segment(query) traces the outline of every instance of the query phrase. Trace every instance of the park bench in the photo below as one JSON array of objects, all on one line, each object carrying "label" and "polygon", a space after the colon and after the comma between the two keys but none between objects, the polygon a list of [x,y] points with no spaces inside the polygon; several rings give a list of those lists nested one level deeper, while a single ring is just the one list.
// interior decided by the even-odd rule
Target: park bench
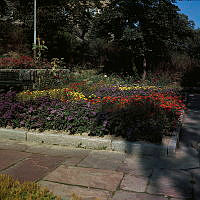
[{"label": "park bench", "polygon": [[32,81],[28,80],[26,80],[20,79],[20,75],[19,72],[2,71],[0,71],[0,89],[7,90],[13,89],[15,90],[19,90],[24,89],[25,86],[30,86],[32,85]]}]

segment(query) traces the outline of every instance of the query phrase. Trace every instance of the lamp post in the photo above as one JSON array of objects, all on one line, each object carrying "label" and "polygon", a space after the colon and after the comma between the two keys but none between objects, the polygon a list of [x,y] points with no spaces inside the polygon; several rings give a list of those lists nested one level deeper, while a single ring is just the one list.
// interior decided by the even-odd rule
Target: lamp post
[{"label": "lamp post", "polygon": [[[36,17],[37,14],[36,7],[37,9],[36,4],[36,0],[34,0],[34,46],[36,46],[36,30],[37,32],[36,28],[36,24],[37,16]],[[34,49],[34,59],[36,59],[36,49]]]}]

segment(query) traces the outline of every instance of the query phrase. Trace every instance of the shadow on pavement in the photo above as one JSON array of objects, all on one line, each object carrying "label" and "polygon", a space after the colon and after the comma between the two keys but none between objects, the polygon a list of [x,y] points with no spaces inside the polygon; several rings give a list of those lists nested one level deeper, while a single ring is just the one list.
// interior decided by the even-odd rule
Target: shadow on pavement
[{"label": "shadow on pavement", "polygon": [[[141,174],[141,176],[147,176],[149,177],[147,186],[145,192],[156,195],[161,196],[165,199],[194,200],[200,200],[200,159],[198,146],[200,143],[200,94],[188,94],[188,101],[187,110],[185,115],[182,129],[180,137],[180,144],[175,155],[173,157],[155,156],[149,156],[145,155],[146,151],[141,150],[141,154],[145,154],[138,157],[129,155],[125,161],[126,167],[134,171],[139,171],[141,172],[136,174]],[[129,147],[129,154],[134,153]],[[148,172],[152,169],[151,173]]]}]

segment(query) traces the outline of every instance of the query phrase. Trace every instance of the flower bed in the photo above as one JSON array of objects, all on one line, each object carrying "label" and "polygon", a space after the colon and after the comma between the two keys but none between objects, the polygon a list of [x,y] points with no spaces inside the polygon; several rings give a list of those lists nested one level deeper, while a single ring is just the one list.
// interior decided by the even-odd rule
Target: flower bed
[{"label": "flower bed", "polygon": [[0,60],[0,69],[40,69],[42,68],[47,69],[51,69],[52,67],[53,66],[49,63],[45,61],[36,61],[32,58],[28,56],[20,55],[18,55],[14,57],[1,57]]},{"label": "flower bed", "polygon": [[[90,91],[86,90],[82,83],[74,83],[63,89],[59,89],[36,91],[25,91],[19,94],[12,92],[0,95],[0,127],[10,126],[14,128],[19,127],[23,127],[29,129],[39,129],[40,131],[49,130],[64,130],[68,131],[72,134],[77,133],[89,132],[90,135],[103,136],[109,134],[122,137],[131,141],[148,141],[156,143],[160,143],[164,135],[170,135],[177,124],[180,111],[184,109],[185,107],[180,98],[172,91],[161,90],[158,88],[141,88],[107,87],[98,87],[96,91]],[[110,97],[104,95],[110,92]]]}]

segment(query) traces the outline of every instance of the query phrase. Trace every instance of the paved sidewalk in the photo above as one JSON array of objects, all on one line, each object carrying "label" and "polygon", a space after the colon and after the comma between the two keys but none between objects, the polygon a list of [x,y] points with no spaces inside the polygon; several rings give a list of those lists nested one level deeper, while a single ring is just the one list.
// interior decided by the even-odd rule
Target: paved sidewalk
[{"label": "paved sidewalk", "polygon": [[0,173],[4,173],[9,174],[21,181],[35,181],[44,186],[48,187],[51,191],[65,199],[69,199],[72,193],[75,193],[84,200],[95,200],[96,196],[100,200],[200,200],[200,161],[198,147],[200,132],[200,95],[190,96],[189,102],[193,103],[188,112],[185,121],[184,127],[179,149],[174,157],[163,157],[137,156],[114,152],[79,149],[72,149],[64,147],[45,145],[39,145],[35,143],[29,143],[4,140],[0,140]]}]

